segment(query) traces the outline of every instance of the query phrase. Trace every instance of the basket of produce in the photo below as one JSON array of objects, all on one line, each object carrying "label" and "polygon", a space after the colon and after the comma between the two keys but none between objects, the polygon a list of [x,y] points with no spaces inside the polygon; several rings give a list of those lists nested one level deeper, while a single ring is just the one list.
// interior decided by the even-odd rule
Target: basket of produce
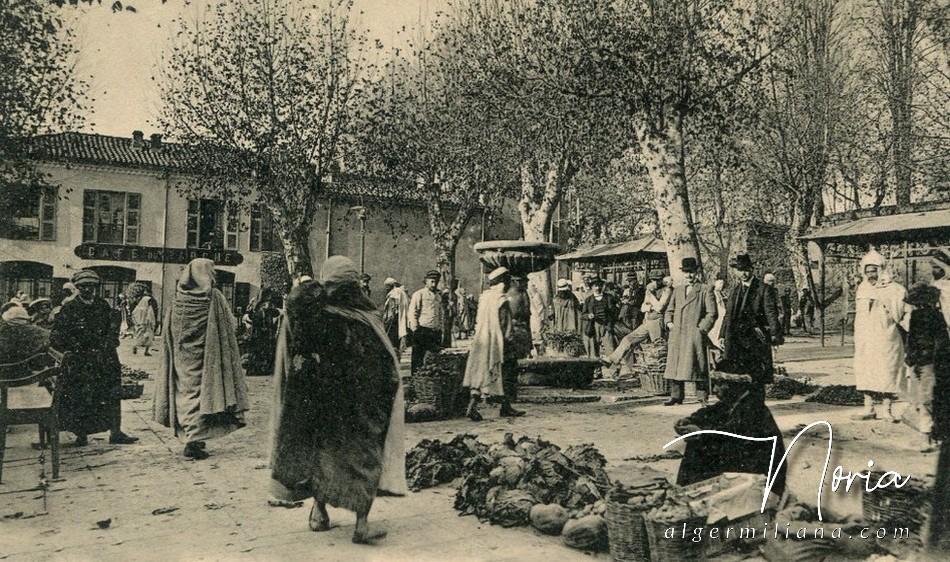
[{"label": "basket of produce", "polygon": [[412,378],[412,392],[415,404],[425,404],[431,406],[440,420],[463,414],[466,403],[466,397],[462,385],[467,357],[467,352],[452,349],[448,349],[436,354],[432,353],[428,354],[423,365]]},{"label": "basket of produce", "polygon": [[614,561],[623,562],[647,562],[651,560],[647,533],[644,517],[646,513],[662,504],[666,496],[667,480],[661,475],[657,478],[647,476],[629,487],[617,482],[608,494],[606,508],[606,520],[611,555]]},{"label": "basket of produce", "polygon": [[636,353],[636,367],[634,371],[639,377],[642,389],[655,395],[663,395],[668,394],[667,383],[664,377],[667,357],[667,342],[661,339],[654,342],[644,342]]},{"label": "basket of produce", "polygon": [[[650,558],[651,562],[678,562],[684,560],[702,560],[704,556],[704,546],[702,541],[697,539],[692,530],[704,527],[706,522],[706,515],[698,515],[684,502],[668,494],[666,500],[662,506],[653,509],[644,516],[648,540]],[[669,537],[667,531],[671,528],[675,531]]]},{"label": "basket of produce", "polygon": [[138,399],[143,395],[144,385],[142,384],[131,382],[123,382],[121,386],[121,400]]},{"label": "basket of produce", "polygon": [[[929,510],[930,497],[926,483],[919,481],[916,477],[900,488],[889,486],[876,489],[872,492],[863,492],[862,507],[864,519],[870,524],[881,527],[887,527],[892,526],[909,528],[912,534],[917,534],[922,528]],[[873,471],[870,476],[870,482],[877,482],[885,473],[881,471]]]}]

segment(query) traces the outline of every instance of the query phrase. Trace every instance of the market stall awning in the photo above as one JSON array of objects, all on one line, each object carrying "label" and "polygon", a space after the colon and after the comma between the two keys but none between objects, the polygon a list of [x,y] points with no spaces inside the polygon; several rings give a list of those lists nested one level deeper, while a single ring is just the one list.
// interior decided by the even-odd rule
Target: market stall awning
[{"label": "market stall awning", "polygon": [[644,257],[651,258],[666,257],[666,246],[661,240],[651,236],[625,242],[599,245],[557,256],[556,260],[571,262],[594,262],[619,261]]},{"label": "market stall awning", "polygon": [[934,237],[950,235],[950,209],[943,209],[891,215],[863,218],[823,228],[802,236],[801,239],[822,243],[865,244],[884,244],[918,240],[923,241]]}]

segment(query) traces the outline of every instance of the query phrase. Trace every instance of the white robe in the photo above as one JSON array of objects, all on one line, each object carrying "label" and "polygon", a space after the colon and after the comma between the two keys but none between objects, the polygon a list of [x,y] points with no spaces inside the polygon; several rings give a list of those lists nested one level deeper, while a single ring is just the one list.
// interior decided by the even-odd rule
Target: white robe
[{"label": "white robe", "polygon": [[387,300],[392,299],[396,300],[398,307],[398,337],[401,339],[406,337],[408,333],[408,312],[410,299],[406,292],[400,285],[391,289],[387,296]]},{"label": "white robe", "polygon": [[482,292],[479,302],[474,336],[466,365],[463,386],[488,396],[504,396],[502,366],[504,359],[504,348],[505,344],[500,317],[501,307],[509,301],[502,283]]},{"label": "white robe", "polygon": [[855,343],[854,366],[856,386],[859,391],[866,391],[896,394],[902,390],[904,373],[904,355],[903,344],[898,327],[905,319],[908,307],[903,301],[906,291],[899,283],[890,282],[886,273],[882,271],[878,285],[872,285],[866,280],[859,285],[855,298],[856,312],[854,327],[854,339]]}]

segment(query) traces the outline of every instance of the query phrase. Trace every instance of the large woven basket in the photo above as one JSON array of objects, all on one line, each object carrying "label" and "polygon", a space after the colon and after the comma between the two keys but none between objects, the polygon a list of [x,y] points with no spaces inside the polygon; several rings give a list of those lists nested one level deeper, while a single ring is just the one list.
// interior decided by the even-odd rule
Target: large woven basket
[{"label": "large woven basket", "polygon": [[[464,378],[464,370],[467,353],[462,353],[457,350],[443,350],[439,355],[428,354],[422,368],[412,378],[412,391],[414,404],[427,404],[433,407],[438,417],[443,419],[458,416],[465,412],[466,398],[462,385]],[[436,360],[436,356],[441,360],[452,364],[452,368],[439,371],[434,373],[429,369],[430,361]]]},{"label": "large woven basket", "polygon": [[[881,527],[907,527],[912,534],[918,534],[922,528],[927,517],[930,498],[926,491],[912,486],[908,486],[904,488],[895,488],[889,487],[876,489],[872,492],[863,492],[862,505],[864,518],[868,523]],[[872,481],[876,481],[881,473],[872,473]]]},{"label": "large woven basket", "polygon": [[653,506],[634,506],[620,501],[608,500],[606,506],[606,521],[608,530],[610,553],[615,562],[650,562],[649,541],[645,524],[644,514]]},{"label": "large woven basket", "polygon": [[[648,539],[650,558],[651,562],[677,562],[685,560],[705,560],[703,541],[693,542],[692,529],[705,526],[706,520],[705,516],[696,516],[683,521],[669,522],[652,520],[644,516]],[[672,538],[665,538],[664,533],[671,528],[681,531],[679,534],[674,533]],[[682,531],[684,523],[687,530],[685,538],[682,538]]]}]

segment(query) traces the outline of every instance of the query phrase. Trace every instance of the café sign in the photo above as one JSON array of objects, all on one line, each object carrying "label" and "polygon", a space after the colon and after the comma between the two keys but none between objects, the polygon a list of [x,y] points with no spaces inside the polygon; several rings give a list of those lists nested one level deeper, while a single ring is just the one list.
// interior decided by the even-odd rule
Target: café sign
[{"label": "caf\u00e9 sign", "polygon": [[243,257],[239,252],[231,250],[190,248],[170,248],[94,243],[84,243],[74,249],[74,254],[83,259],[129,262],[140,262],[186,264],[194,259],[201,258],[211,259],[216,265],[225,266],[237,266],[243,262]]}]

